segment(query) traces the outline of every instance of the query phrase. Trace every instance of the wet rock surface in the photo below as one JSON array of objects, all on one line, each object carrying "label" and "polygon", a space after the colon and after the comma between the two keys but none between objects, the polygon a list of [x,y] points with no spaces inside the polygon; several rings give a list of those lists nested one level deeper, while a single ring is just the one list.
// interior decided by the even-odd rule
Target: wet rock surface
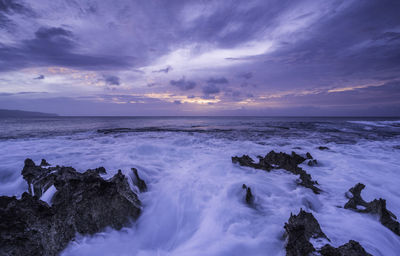
[{"label": "wet rock surface", "polygon": [[[286,256],[296,256],[313,255],[317,253],[324,256],[340,256],[344,255],[355,256],[370,256],[358,242],[351,240],[347,243],[337,248],[333,247],[328,244],[330,241],[326,235],[323,232],[318,222],[312,214],[301,209],[298,215],[291,215],[288,221],[284,226],[286,238],[287,238],[286,251]],[[321,249],[315,248],[309,239],[315,239],[326,243]]]},{"label": "wet rock surface", "polygon": [[322,256],[367,256],[372,254],[367,253],[363,247],[356,241],[352,240],[349,241],[349,242],[337,248],[333,247],[332,246],[328,244],[321,248],[321,250],[319,251]]},{"label": "wet rock surface", "polygon": [[379,216],[379,219],[382,224],[396,234],[400,236],[400,222],[396,221],[397,217],[391,212],[386,208],[386,200],[381,198],[375,199],[371,202],[367,202],[361,197],[361,193],[365,186],[364,184],[358,182],[354,187],[350,188],[346,195],[350,200],[345,204],[344,208],[347,209],[362,213],[368,213],[373,214]]},{"label": "wet rock surface", "polygon": [[308,166],[312,167],[313,166],[317,166],[318,164],[317,160],[313,159],[312,159],[308,161],[307,164]]},{"label": "wet rock surface", "polygon": [[40,165],[40,166],[44,166],[42,167],[46,166],[50,166],[50,164],[44,159],[42,159]]},{"label": "wet rock surface", "polygon": [[141,179],[138,174],[138,170],[135,168],[131,168],[132,172],[133,171],[135,179],[133,180],[134,184],[138,187],[140,192],[146,192],[147,190],[147,186],[144,180]]},{"label": "wet rock surface", "polygon": [[245,200],[248,205],[252,206],[254,202],[254,195],[252,193],[251,188],[244,184],[243,183],[242,187],[246,192]]},{"label": "wet rock surface", "polygon": [[[307,159],[293,152],[290,155],[282,152],[278,153],[274,151],[270,151],[265,157],[258,156],[259,162],[255,163],[253,159],[247,155],[243,155],[242,157],[232,157],[232,162],[237,163],[242,166],[252,167],[253,168],[268,171],[275,169],[284,169],[292,173],[292,174],[299,175],[299,180],[298,184],[307,188],[311,189],[315,194],[319,194],[322,190],[315,186],[318,184],[316,181],[312,180],[311,175],[301,168],[297,166],[303,162]],[[313,157],[308,153],[307,157]]]},{"label": "wet rock surface", "polygon": [[304,211],[301,209],[298,215],[291,215],[288,221],[284,226],[286,233],[287,238],[286,253],[287,256],[308,255],[316,250],[309,240],[312,238],[316,239],[320,238],[327,239],[326,235],[322,231],[319,224],[312,214]]},{"label": "wet rock surface", "polygon": [[[98,174],[105,173],[105,168],[90,169],[83,173],[79,173],[73,167],[54,167],[44,168],[40,166],[36,166],[32,160],[26,159],[22,175],[27,181],[30,187],[34,187],[33,192],[30,188],[30,193],[24,193],[21,199],[4,196],[0,198],[0,255],[57,255],[74,238],[76,233],[85,234],[94,234],[109,226],[118,230],[138,218],[141,212],[141,203],[137,196],[130,188],[127,179],[120,171],[109,180],[105,180]],[[50,186],[54,186],[57,190],[51,200],[52,206],[38,199]]]}]

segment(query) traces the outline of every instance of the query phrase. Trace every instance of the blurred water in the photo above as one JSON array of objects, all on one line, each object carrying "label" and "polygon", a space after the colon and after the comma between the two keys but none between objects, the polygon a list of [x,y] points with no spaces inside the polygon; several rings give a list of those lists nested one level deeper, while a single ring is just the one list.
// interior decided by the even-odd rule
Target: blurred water
[{"label": "blurred water", "polygon": [[[59,117],[51,118],[0,119],[0,194],[19,196],[27,187],[20,175],[24,159],[30,157],[38,163],[42,157],[52,164],[72,166],[80,171],[104,165],[111,177],[119,168],[128,173],[131,167],[136,167],[149,187],[149,192],[139,194],[144,206],[143,213],[135,225],[119,231],[107,230],[91,237],[80,237],[64,251],[63,255],[285,255],[283,232],[283,226],[290,216],[290,212],[297,213],[301,207],[313,213],[334,246],[339,246],[351,239],[359,241],[367,251],[375,255],[397,255],[400,248],[400,239],[371,216],[359,214],[337,207],[346,204],[345,192],[359,181],[367,185],[362,194],[367,201],[381,197],[387,199],[388,208],[400,217],[400,194],[398,187],[400,176],[400,119],[358,118],[256,118],[252,117],[234,118],[209,117],[129,118],[82,118]],[[253,157],[267,153],[271,150],[302,153],[309,152],[321,163],[316,167],[303,166],[321,186],[324,191],[321,195],[315,195],[308,189],[296,186],[296,176],[283,171],[265,172],[231,164],[231,156],[247,154]],[[240,186],[244,183],[251,187],[255,195],[255,210],[244,205],[244,192]],[[99,129],[128,128],[121,131],[98,132]],[[331,150],[319,151],[317,146],[327,146]]]}]

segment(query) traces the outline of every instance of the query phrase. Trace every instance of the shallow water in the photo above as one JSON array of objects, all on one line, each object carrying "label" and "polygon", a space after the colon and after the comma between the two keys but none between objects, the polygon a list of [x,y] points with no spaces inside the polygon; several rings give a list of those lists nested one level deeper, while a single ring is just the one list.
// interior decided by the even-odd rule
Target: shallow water
[{"label": "shallow water", "polygon": [[[80,236],[68,246],[62,255],[285,255],[284,224],[292,212],[297,214],[300,208],[311,211],[334,246],[342,245],[352,239],[360,242],[367,251],[374,255],[397,255],[400,250],[400,238],[379,223],[375,217],[338,208],[346,203],[345,192],[360,181],[367,186],[362,195],[367,200],[381,197],[387,199],[387,208],[400,218],[400,193],[398,186],[400,179],[400,119],[334,118],[157,118],[54,118],[0,119],[0,194],[20,196],[27,187],[20,174],[24,159],[29,157],[38,163],[44,157],[50,164],[72,166],[80,171],[101,166],[105,167],[110,177],[119,169],[126,173],[134,166],[148,185],[149,191],[139,195],[143,205],[143,213],[135,224],[120,231],[108,230],[93,236]],[[296,176],[281,170],[268,173],[232,164],[230,156],[248,154],[253,157],[266,154],[271,150],[302,153],[310,152],[319,162],[317,167],[302,166],[319,183],[323,193],[317,196],[310,190],[296,185]],[[244,202],[243,183],[251,187],[255,197],[255,208],[247,207]],[[99,129],[128,128],[122,131],[98,132]],[[327,146],[331,150],[319,151],[317,146]]]}]

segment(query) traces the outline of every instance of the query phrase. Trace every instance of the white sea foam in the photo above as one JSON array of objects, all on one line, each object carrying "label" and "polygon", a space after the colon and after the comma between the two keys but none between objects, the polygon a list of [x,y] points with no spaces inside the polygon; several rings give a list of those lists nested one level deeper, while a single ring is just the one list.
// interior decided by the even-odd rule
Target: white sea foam
[{"label": "white sea foam", "polygon": [[51,206],[52,205],[51,201],[53,196],[57,190],[54,185],[53,185],[49,187],[43,194],[40,199],[45,202]]},{"label": "white sea foam", "polygon": [[[139,195],[143,205],[143,214],[133,226],[117,231],[109,229],[93,236],[80,236],[66,248],[62,255],[221,255],[285,255],[284,224],[292,212],[297,214],[300,208],[311,211],[319,222],[323,231],[330,239],[333,246],[339,246],[352,239],[360,242],[365,249],[374,255],[397,255],[400,248],[400,238],[386,228],[373,216],[357,213],[341,208],[346,202],[345,192],[360,181],[367,186],[362,195],[367,200],[381,197],[387,199],[387,207],[400,218],[400,194],[398,187],[400,176],[400,151],[392,149],[400,141],[371,141],[363,140],[355,144],[342,144],[328,143],[329,151],[320,151],[315,148],[323,143],[316,138],[285,139],[281,137],[264,139],[240,140],[207,134],[162,132],[164,133],[136,133],[112,135],[85,136],[52,137],[39,139],[11,140],[0,141],[0,159],[2,171],[12,173],[2,185],[1,193],[11,195],[19,195],[27,188],[19,175],[25,158],[29,157],[38,162],[42,157],[52,164],[72,166],[81,171],[100,166],[107,168],[109,178],[119,169],[129,175],[131,166],[137,168],[141,177],[148,185],[149,191]],[[271,150],[290,152],[299,145],[302,149],[294,150],[300,153],[310,152],[319,162],[318,167],[303,166],[321,186],[325,193],[316,196],[311,190],[295,185],[297,177],[282,170],[266,172],[232,164],[230,156],[248,154],[253,157],[267,153]],[[250,186],[255,196],[255,209],[245,205],[242,184]]]},{"label": "white sea foam", "polygon": [[400,120],[394,120],[390,121],[347,121],[350,123],[359,124],[363,124],[369,126],[384,127],[388,127],[392,126],[399,127],[400,125]]}]

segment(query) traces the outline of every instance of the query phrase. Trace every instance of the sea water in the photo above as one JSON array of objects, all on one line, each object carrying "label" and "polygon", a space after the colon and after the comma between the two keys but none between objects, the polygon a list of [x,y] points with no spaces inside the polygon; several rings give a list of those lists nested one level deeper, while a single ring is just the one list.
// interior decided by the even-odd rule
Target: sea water
[{"label": "sea water", "polygon": [[[358,213],[342,208],[346,202],[345,192],[359,181],[367,185],[361,195],[368,201],[378,198],[387,199],[387,208],[400,218],[400,118],[329,118],[195,117],[54,117],[48,118],[16,118],[0,119],[0,194],[20,196],[28,187],[20,174],[25,158],[31,158],[38,164],[43,157],[53,165],[72,166],[79,171],[104,166],[108,171],[104,178],[112,177],[120,168],[124,174],[130,174],[130,168],[135,167],[148,186],[148,192],[138,194],[143,206],[143,213],[134,224],[119,231],[108,229],[92,236],[77,235],[61,255],[258,255],[285,255],[284,225],[292,213],[297,214],[301,208],[313,213],[333,246],[340,246],[351,239],[359,242],[371,255],[400,255],[400,238],[380,223],[376,216]],[[247,154],[254,158],[266,154],[271,150],[304,154],[309,151],[319,164],[314,167],[301,165],[319,184],[323,192],[317,196],[309,189],[296,185],[296,176],[283,170],[266,172],[232,164],[231,157]],[[242,188],[242,184],[250,186],[255,197],[255,207],[248,207],[245,203],[245,192]],[[329,150],[319,150],[318,146],[327,146]],[[48,194],[45,201],[51,202]]]}]

